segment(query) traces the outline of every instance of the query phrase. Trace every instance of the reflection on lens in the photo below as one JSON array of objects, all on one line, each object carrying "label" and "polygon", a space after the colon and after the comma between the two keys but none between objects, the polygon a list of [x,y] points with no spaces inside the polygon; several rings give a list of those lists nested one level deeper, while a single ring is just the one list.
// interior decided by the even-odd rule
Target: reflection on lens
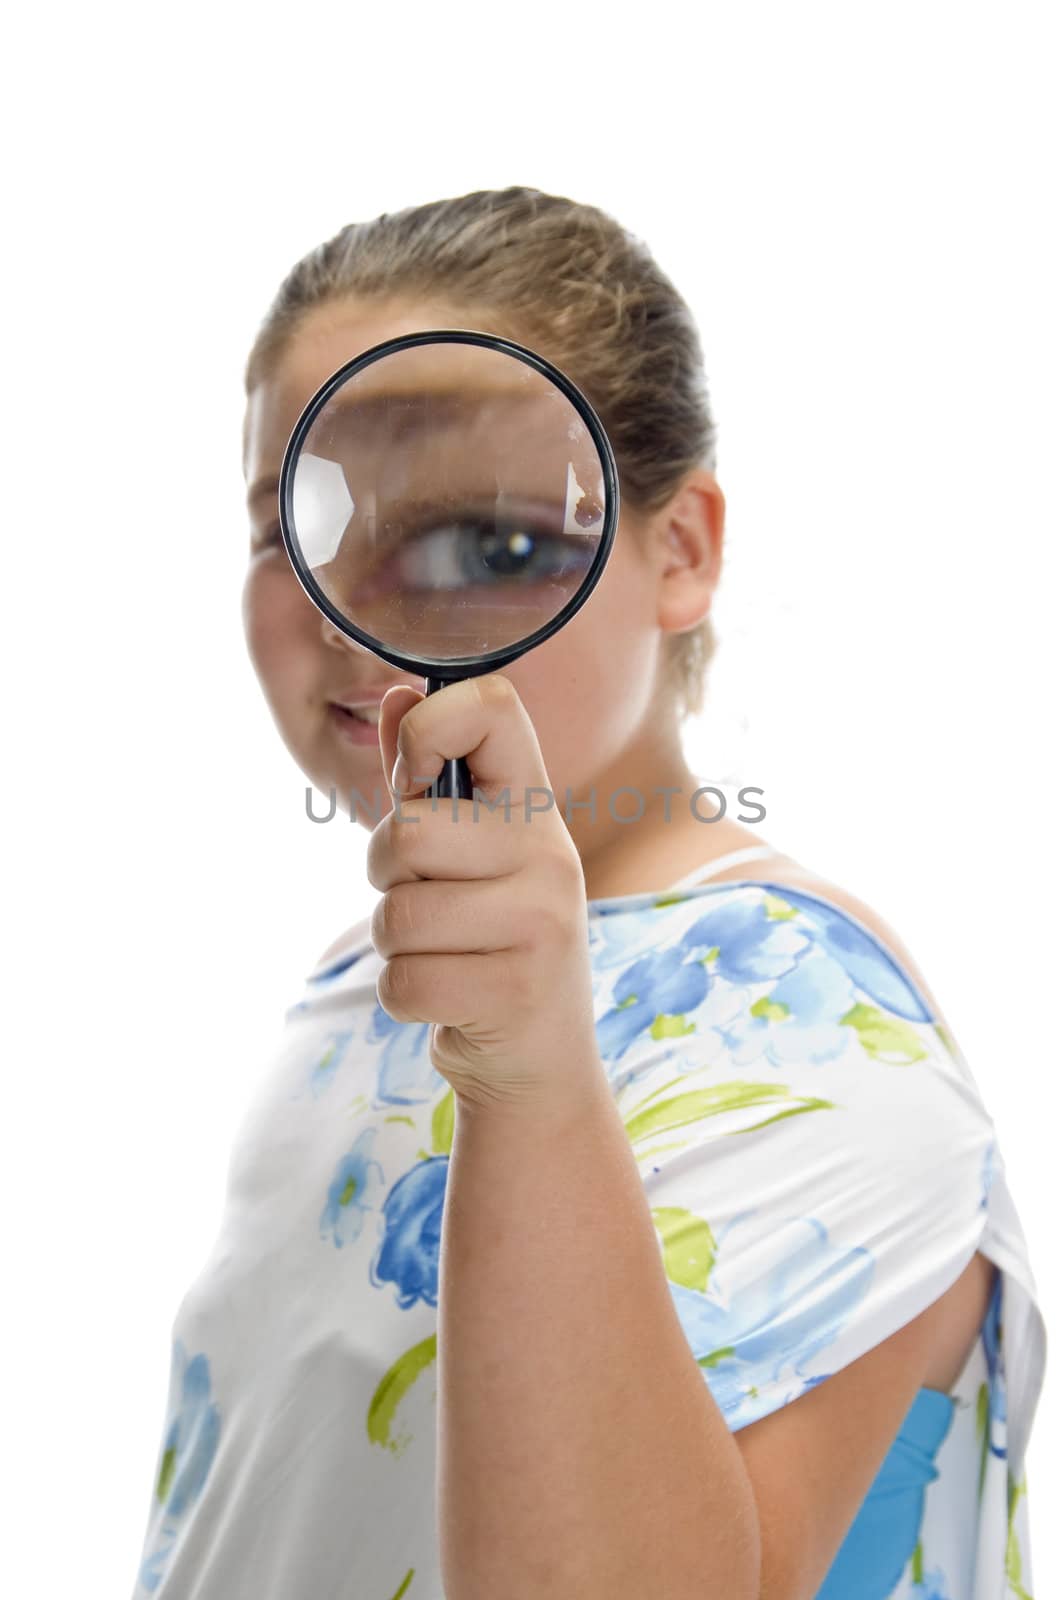
[{"label": "reflection on lens", "polygon": [[605,530],[606,482],[596,440],[569,397],[543,373],[507,352],[477,344],[440,342],[398,349],[354,372],[317,413],[302,441],[293,479],[292,537],[317,586],[339,613],[385,647],[418,659],[448,661],[514,647],[560,615],[588,580]]}]

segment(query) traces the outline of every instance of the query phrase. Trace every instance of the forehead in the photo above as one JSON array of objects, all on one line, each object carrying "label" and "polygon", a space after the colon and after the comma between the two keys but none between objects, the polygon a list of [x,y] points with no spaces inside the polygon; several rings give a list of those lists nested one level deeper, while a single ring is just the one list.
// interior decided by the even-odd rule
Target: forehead
[{"label": "forehead", "polygon": [[384,340],[442,327],[463,327],[502,332],[466,311],[460,313],[442,303],[412,302],[364,303],[329,304],[312,310],[301,320],[268,372],[249,394],[244,427],[244,477],[253,490],[266,497],[275,486],[286,444],[304,406],[321,385],[346,362]]}]

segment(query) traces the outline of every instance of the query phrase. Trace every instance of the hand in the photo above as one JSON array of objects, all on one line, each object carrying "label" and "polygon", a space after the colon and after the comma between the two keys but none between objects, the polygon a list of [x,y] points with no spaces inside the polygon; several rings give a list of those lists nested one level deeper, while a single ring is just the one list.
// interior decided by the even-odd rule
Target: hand
[{"label": "hand", "polygon": [[[601,1088],[604,1078],[595,1038],[585,885],[580,857],[557,806],[549,803],[549,784],[535,729],[511,681],[496,673],[449,684],[429,696],[406,686],[393,687],[381,702],[380,739],[385,773],[394,775],[396,807],[373,829],[366,862],[369,880],[382,895],[371,917],[371,939],[384,964],[376,985],[380,1005],[396,1021],[430,1022],[432,1066],[452,1083],[458,1101],[475,1109],[500,1106],[554,1110]],[[424,797],[447,757],[466,757],[477,793],[473,800]],[[405,761],[407,777],[392,768],[397,752]]]}]

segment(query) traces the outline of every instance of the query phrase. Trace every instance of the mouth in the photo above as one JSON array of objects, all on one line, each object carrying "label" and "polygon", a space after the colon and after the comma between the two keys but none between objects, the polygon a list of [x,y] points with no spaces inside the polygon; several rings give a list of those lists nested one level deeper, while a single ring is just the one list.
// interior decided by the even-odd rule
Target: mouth
[{"label": "mouth", "polygon": [[381,712],[379,704],[353,707],[336,702],[330,702],[330,709],[355,722],[360,722],[375,727],[379,726]]},{"label": "mouth", "polygon": [[327,707],[328,718],[337,734],[346,745],[371,747],[375,750],[379,749],[380,702],[358,705],[348,705],[330,700]]}]

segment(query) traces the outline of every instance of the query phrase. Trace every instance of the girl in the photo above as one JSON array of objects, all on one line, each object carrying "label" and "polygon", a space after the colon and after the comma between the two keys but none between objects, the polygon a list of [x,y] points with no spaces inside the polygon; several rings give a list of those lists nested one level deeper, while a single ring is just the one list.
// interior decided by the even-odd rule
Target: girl
[{"label": "girl", "polygon": [[[708,619],[720,571],[724,513],[697,333],[686,305],[640,243],[599,210],[526,187],[473,193],[349,226],[300,261],[282,285],[248,358],[244,450],[252,527],[244,612],[249,651],[283,740],[310,781],[349,800],[367,829],[374,912],[334,943],[309,974],[233,1153],[219,1239],[176,1317],[168,1410],[136,1593],[211,1600],[451,1600],[581,1596],[585,1600],[1000,1600],[1032,1589],[1023,1463],[1045,1362],[1045,1329],[992,1121],[928,987],[895,933],[871,909],[728,816],[706,828],[715,808],[682,755],[681,719],[698,709],[714,641]],[[622,516],[601,583],[567,626],[508,668],[424,695],[423,686],[338,634],[305,597],[277,526],[277,473],[295,419],[318,385],[359,351],[409,331],[458,326],[497,333],[539,350],[573,378],[599,412],[618,458]],[[423,792],[450,756],[464,756],[484,797],[548,789],[555,805],[528,813],[434,804]]]}]

